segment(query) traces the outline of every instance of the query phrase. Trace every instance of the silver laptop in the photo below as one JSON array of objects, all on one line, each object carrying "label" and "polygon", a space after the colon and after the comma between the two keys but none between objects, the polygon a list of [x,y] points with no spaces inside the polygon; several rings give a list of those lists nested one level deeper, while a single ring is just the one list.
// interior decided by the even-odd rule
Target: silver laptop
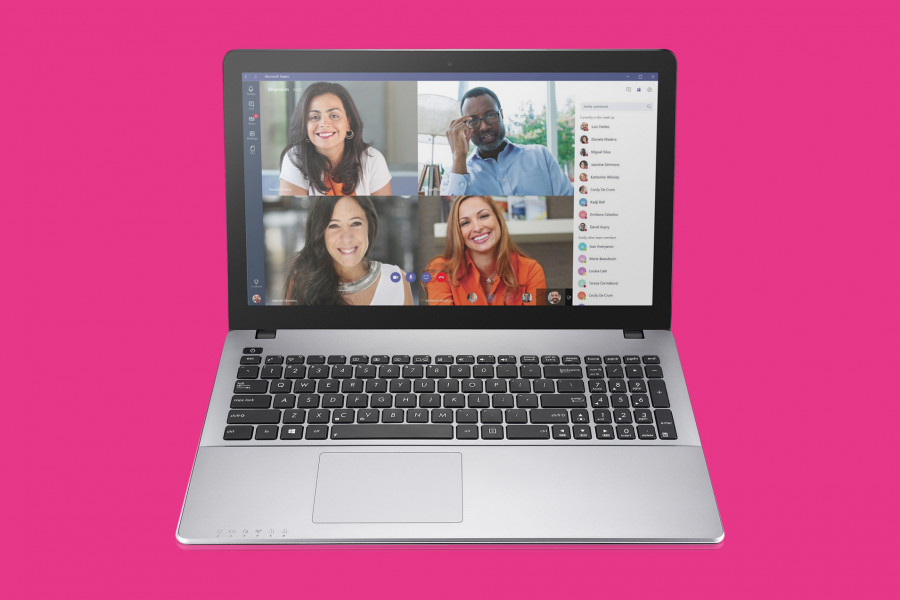
[{"label": "silver laptop", "polygon": [[670,323],[671,308],[676,61],[668,51],[234,51],[224,58],[224,106],[227,193],[229,328],[176,534],[183,544],[388,543],[717,543],[724,535]]}]

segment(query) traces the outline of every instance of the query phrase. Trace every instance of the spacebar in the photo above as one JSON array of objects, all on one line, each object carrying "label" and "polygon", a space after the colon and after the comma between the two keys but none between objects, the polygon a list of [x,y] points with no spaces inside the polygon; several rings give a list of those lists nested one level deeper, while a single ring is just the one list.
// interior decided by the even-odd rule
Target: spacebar
[{"label": "spacebar", "polygon": [[362,425],[332,425],[331,439],[452,439],[452,425],[448,424],[431,425],[423,424],[366,424]]}]

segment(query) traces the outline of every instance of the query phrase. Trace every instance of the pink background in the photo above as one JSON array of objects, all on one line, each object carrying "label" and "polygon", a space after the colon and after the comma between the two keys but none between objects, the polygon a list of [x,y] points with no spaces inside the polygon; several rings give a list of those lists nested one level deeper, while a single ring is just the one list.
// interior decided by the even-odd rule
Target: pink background
[{"label": "pink background", "polygon": [[[3,588],[18,597],[438,597],[896,597],[897,483],[897,249],[897,10],[888,2],[623,2],[607,3],[496,2],[477,4],[421,2],[163,2],[139,3],[11,3],[3,10],[3,237],[3,427]],[[221,62],[229,48],[359,47],[570,47],[665,47],[679,58],[673,321],[726,533],[719,548],[505,547],[292,548],[283,550],[185,550],[176,544],[174,533],[227,324]]]}]

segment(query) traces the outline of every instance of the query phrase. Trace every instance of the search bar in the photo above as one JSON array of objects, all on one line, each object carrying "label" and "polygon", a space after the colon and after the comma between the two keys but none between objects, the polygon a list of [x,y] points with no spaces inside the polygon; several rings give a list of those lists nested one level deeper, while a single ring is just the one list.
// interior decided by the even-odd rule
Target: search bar
[{"label": "search bar", "polygon": [[653,110],[653,103],[638,102],[618,103],[598,103],[581,103],[581,110],[586,111],[642,111]]}]

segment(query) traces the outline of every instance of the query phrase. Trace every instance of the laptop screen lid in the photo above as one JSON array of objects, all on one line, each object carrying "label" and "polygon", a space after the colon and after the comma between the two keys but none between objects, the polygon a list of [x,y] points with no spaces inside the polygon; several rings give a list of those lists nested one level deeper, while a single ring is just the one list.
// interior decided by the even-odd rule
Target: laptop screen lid
[{"label": "laptop screen lid", "polygon": [[674,143],[675,59],[664,51],[234,51],[225,56],[224,73],[230,329],[329,328],[588,328],[665,329],[670,327]]}]

